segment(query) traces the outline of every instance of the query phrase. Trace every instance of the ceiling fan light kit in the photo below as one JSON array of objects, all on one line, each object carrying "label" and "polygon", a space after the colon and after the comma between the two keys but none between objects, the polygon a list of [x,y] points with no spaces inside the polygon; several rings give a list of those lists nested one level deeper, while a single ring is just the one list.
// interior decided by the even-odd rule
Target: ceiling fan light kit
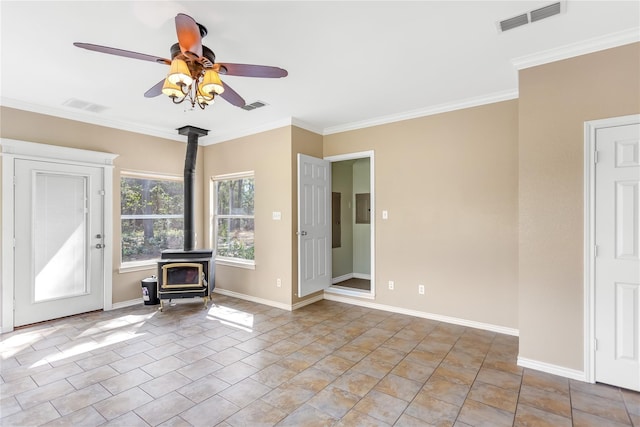
[{"label": "ceiling fan light kit", "polygon": [[162,93],[171,98],[174,103],[179,104],[188,99],[193,108],[197,105],[203,109],[214,102],[214,97],[224,92],[224,88],[217,72],[212,68],[207,68],[195,60],[190,65],[183,59],[177,57],[172,60],[170,70],[163,84]]},{"label": "ceiling fan light kit", "polygon": [[161,94],[168,96],[175,104],[179,104],[188,99],[193,109],[197,105],[202,109],[213,103],[216,96],[220,96],[233,105],[243,107],[247,104],[241,96],[220,79],[220,74],[235,76],[271,78],[280,78],[288,75],[286,70],[276,67],[246,64],[216,63],[214,52],[201,44],[201,38],[207,34],[206,28],[187,15],[179,14],[175,17],[175,21],[178,43],[171,47],[171,60],[167,59],[105,46],[77,42],[73,44],[78,47],[103,53],[143,60],[151,61],[161,64],[170,64],[169,72],[164,80],[159,82],[145,93],[145,97],[155,97]]}]

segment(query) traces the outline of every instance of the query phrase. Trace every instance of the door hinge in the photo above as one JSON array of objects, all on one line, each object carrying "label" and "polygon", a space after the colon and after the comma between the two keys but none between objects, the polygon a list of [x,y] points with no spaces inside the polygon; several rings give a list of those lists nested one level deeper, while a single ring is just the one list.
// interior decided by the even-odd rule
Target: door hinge
[{"label": "door hinge", "polygon": [[598,349],[598,340],[596,339],[594,339],[594,351],[597,351]]},{"label": "door hinge", "polygon": [[99,195],[104,196],[106,194],[105,191],[106,190],[99,190]]},{"label": "door hinge", "polygon": [[598,245],[594,245],[594,257],[597,257],[598,255]]},{"label": "door hinge", "polygon": [[594,161],[594,163],[598,163],[599,157],[599,153],[598,151],[594,151],[593,157]]}]

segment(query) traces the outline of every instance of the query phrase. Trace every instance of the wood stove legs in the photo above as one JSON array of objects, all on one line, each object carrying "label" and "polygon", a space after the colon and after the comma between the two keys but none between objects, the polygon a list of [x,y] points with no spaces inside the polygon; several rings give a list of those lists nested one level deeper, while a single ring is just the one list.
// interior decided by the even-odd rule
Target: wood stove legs
[{"label": "wood stove legs", "polygon": [[[204,306],[204,309],[208,309],[208,304],[211,299],[211,297],[206,295],[202,297]],[[164,301],[166,300],[160,299],[160,306],[158,309],[158,311],[163,312],[164,308]],[[170,305],[171,303],[172,299],[168,299]]]}]

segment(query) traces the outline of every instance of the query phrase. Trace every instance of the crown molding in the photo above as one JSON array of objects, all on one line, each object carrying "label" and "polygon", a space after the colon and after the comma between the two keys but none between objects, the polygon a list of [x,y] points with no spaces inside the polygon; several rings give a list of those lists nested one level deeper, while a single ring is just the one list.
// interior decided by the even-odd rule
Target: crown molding
[{"label": "crown molding", "polygon": [[211,134],[199,145],[206,146],[252,135],[292,125],[292,120],[291,116],[286,118],[248,128],[238,130],[234,130],[226,133]]},{"label": "crown molding", "polygon": [[62,108],[57,108],[39,105],[4,97],[0,97],[0,106],[4,106],[40,114],[101,126],[167,139],[177,141],[184,142],[184,138],[173,130],[169,131],[165,129],[143,126],[132,122],[113,120],[91,114],[74,111],[70,111]]},{"label": "crown molding", "polygon": [[292,125],[306,130],[310,132],[315,133],[319,135],[323,135],[323,129],[310,124],[294,117],[292,119]]},{"label": "crown molding", "polygon": [[624,45],[640,41],[640,28],[635,27],[629,29],[599,37],[594,38],[541,52],[516,58],[511,61],[516,70],[522,70],[528,68],[574,57]]},{"label": "crown molding", "polygon": [[380,117],[372,119],[349,123],[325,128],[322,135],[327,135],[370,127],[380,125],[432,115],[463,109],[519,98],[517,88],[479,97],[475,97],[452,103],[442,104],[422,109],[412,110],[407,112]]}]

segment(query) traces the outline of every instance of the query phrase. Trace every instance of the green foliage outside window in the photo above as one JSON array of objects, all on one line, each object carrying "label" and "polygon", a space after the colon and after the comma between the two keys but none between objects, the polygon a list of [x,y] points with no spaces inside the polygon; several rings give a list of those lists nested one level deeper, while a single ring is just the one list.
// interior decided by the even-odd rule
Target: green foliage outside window
[{"label": "green foliage outside window", "polygon": [[122,176],[121,181],[121,230],[122,262],[136,262],[155,259],[159,258],[162,250],[167,249],[177,249],[183,247],[183,210],[184,204],[183,185],[182,181]]},{"label": "green foliage outside window", "polygon": [[246,260],[254,260],[254,177],[244,177],[242,178],[216,181],[216,256]]}]

